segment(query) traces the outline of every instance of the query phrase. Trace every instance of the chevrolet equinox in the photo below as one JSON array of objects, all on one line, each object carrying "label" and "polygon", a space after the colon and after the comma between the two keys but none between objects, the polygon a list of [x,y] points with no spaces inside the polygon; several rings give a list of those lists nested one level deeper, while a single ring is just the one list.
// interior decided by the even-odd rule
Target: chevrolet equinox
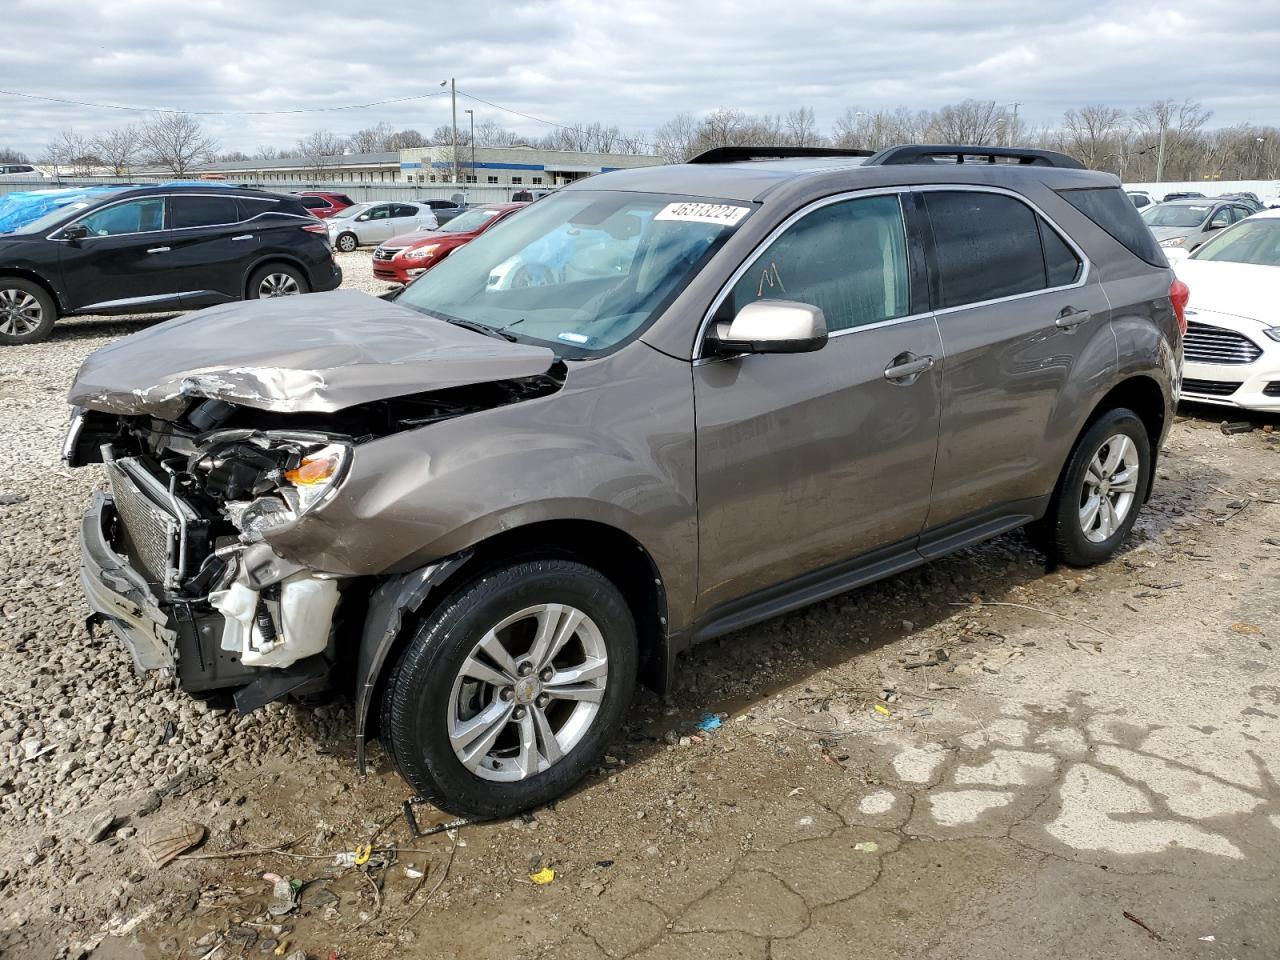
[{"label": "chevrolet equinox", "polygon": [[604,173],[540,199],[387,299],[347,291],[211,307],[136,333],[90,355],[69,392],[73,411],[64,454],[71,467],[101,462],[110,489],[96,494],[82,525],[82,582],[96,623],[110,624],[140,669],[170,671],[188,692],[230,691],[240,711],[336,686],[354,697],[357,762],[375,734],[419,796],[456,813],[492,818],[548,802],[581,778],[619,728],[637,680],[665,689],[689,646],[873,581],[1025,524],[1053,559],[1081,567],[1109,559],[1123,543],[1148,495],[1178,389],[1186,294],[1116,179],[1049,151],[917,144],[868,153],[720,147],[685,164]]}]

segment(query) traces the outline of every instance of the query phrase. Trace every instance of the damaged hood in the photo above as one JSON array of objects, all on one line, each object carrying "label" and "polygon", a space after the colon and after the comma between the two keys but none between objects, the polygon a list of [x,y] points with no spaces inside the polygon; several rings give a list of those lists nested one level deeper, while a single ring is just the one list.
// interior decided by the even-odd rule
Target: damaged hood
[{"label": "damaged hood", "polygon": [[340,291],[237,303],[201,310],[157,325],[97,350],[84,361],[69,391],[70,404],[119,414],[144,414],[171,420],[180,415],[194,398],[208,398],[275,412],[330,412],[360,403],[434,390],[536,375],[547,371],[556,358],[549,348],[509,342],[471,331],[363,293]]}]

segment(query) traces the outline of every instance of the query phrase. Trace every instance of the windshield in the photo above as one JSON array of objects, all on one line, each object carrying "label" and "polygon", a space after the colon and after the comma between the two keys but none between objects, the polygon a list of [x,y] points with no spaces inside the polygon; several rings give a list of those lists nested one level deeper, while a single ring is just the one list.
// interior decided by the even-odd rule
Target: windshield
[{"label": "windshield", "polygon": [[354,217],[363,212],[368,208],[369,204],[356,204],[345,208],[329,219],[337,219]]},{"label": "windshield", "polygon": [[1280,219],[1247,219],[1234,227],[1219,234],[1207,242],[1191,257],[1195,260],[1229,262],[1280,267]]},{"label": "windshield", "polygon": [[456,252],[405,289],[396,302],[438,317],[506,331],[516,339],[551,345],[561,357],[582,358],[612,348],[643,331],[750,212],[750,205],[661,195],[574,190],[540,201],[509,221],[501,230],[488,231]]},{"label": "windshield", "polygon": [[32,221],[6,232],[17,234],[32,234],[39,233],[52,228],[69,219],[74,215],[90,205],[89,201],[78,201],[57,208]]},{"label": "windshield", "polygon": [[1147,225],[1155,227],[1197,227],[1205,220],[1212,208],[1208,205],[1161,204],[1144,210],[1141,215]]},{"label": "windshield", "polygon": [[499,215],[500,211],[491,209],[475,208],[460,214],[437,228],[438,232],[468,232],[480,229],[484,225]]}]

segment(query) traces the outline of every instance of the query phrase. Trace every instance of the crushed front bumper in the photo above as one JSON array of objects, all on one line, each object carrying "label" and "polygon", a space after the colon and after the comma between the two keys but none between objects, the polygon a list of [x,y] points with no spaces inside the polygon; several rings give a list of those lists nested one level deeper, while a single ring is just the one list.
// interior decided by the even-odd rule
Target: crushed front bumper
[{"label": "crushed front bumper", "polygon": [[110,531],[116,520],[114,501],[110,495],[97,491],[81,525],[81,583],[88,603],[93,613],[91,620],[106,623],[126,648],[139,671],[174,669],[176,662],[177,632],[168,613],[162,608],[143,575],[133,568],[129,561],[113,549]]}]

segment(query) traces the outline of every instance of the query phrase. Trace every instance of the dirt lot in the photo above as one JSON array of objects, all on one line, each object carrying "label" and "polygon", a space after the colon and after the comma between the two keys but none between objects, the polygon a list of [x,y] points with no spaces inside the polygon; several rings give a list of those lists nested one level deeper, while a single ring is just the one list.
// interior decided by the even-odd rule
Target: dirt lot
[{"label": "dirt lot", "polygon": [[[399,807],[409,793],[378,751],[370,777],[355,776],[349,707],[275,707],[245,718],[205,708],[157,680],[134,676],[113,640],[87,638],[77,582],[75,532],[95,472],[65,472],[58,463],[67,382],[85,353],[138,325],[85,319],[65,323],[45,345],[3,351],[0,360],[0,741],[0,955],[7,957],[177,957],[210,960],[305,953],[306,957],[623,958],[1171,957],[1274,958],[1280,950],[1280,673],[1275,645],[1280,639],[1280,428],[1263,417],[1248,434],[1223,435],[1220,410],[1183,409],[1162,461],[1155,494],[1122,557],[1093,571],[1053,570],[1016,534],[708,646],[685,663],[679,688],[665,703],[642,691],[628,728],[595,775],[550,809],[411,841]],[[208,831],[194,856],[157,869],[142,856],[146,831],[187,823]],[[350,284],[370,289],[367,251],[343,257]],[[376,847],[364,868],[335,865],[334,854]],[[295,881],[282,901],[264,872]],[[420,807],[424,826],[447,819]],[[545,867],[555,872],[549,884],[530,882]]]}]

